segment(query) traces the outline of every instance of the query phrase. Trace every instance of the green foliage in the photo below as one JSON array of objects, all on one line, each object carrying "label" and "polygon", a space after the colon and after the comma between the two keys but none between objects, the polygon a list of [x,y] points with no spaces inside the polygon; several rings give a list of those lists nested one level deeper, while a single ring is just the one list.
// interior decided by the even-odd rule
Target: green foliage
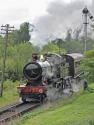
[{"label": "green foliage", "polygon": [[29,29],[29,23],[28,22],[24,22],[24,23],[20,25],[20,32],[19,37],[20,35],[20,41],[26,42],[30,40]]},{"label": "green foliage", "polygon": [[94,80],[94,50],[90,50],[90,51],[85,52],[85,56],[83,60],[82,61],[82,66],[81,66],[85,73],[84,72],[84,77],[86,77],[89,81],[93,82]]},{"label": "green foliage", "polygon": [[[63,48],[69,53],[83,53],[84,52],[85,44],[84,38],[78,39],[79,37],[78,36],[80,35],[75,36],[78,38],[72,39],[73,38],[68,38],[64,40],[60,39],[56,39],[50,42],[56,44],[58,47]],[[94,48],[94,40],[90,38],[87,38],[87,50],[90,50]]]},{"label": "green foliage", "polygon": [[27,22],[25,22],[20,25],[20,29],[18,30],[16,30],[10,34],[9,33],[8,39],[9,37],[9,43],[7,44],[15,45],[16,44],[25,43],[29,41],[30,40],[29,27],[29,23]]},{"label": "green foliage", "polygon": [[4,43],[3,42],[3,38],[0,34],[0,44]]},{"label": "green foliage", "polygon": [[75,41],[73,40],[71,41],[65,41],[63,44],[64,48],[69,52],[67,53],[73,53],[77,52],[80,53],[78,52],[82,53],[83,51],[83,47],[84,49],[83,45],[84,44],[79,41]]},{"label": "green foliage", "polygon": [[89,121],[89,125],[94,125],[94,120],[92,121],[93,120]]},{"label": "green foliage", "polygon": [[[11,45],[7,47],[7,52],[6,67],[6,72],[5,77],[9,79],[12,79],[14,81],[17,79],[21,79],[23,75],[23,69],[24,65],[30,61],[31,61],[32,54],[34,51],[34,49],[31,43],[27,42],[29,43],[23,43],[13,46],[11,46]],[[2,49],[0,51],[1,58],[0,61],[0,71],[2,71],[3,63],[3,53]],[[1,44],[0,48],[1,48],[3,48]]]},{"label": "green foliage", "polygon": [[59,45],[52,43],[47,43],[49,44],[44,45],[41,51],[41,53],[53,52],[54,53],[66,53],[66,50],[63,48],[57,46]]},{"label": "green foliage", "polygon": [[4,83],[4,90],[3,97],[0,97],[0,107],[2,107],[16,102],[20,99],[19,98],[17,91],[17,86],[19,85],[19,81],[15,81],[14,83],[10,80],[6,80]]},{"label": "green foliage", "polygon": [[35,50],[35,52],[39,54],[40,52],[40,47],[38,46],[33,46]]},{"label": "green foliage", "polygon": [[90,58],[94,57],[94,50],[90,50],[90,51],[85,52],[85,56],[89,58]]}]

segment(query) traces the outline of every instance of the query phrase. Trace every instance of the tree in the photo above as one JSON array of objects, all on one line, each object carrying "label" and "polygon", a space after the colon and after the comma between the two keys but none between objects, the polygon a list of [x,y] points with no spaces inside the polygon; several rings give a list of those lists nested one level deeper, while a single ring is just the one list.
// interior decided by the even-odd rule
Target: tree
[{"label": "tree", "polygon": [[67,32],[65,40],[67,41],[71,41],[72,39],[72,29],[68,29]]},{"label": "tree", "polygon": [[20,29],[19,30],[15,30],[11,35],[13,38],[12,39],[15,45],[16,44],[25,43],[29,41],[30,40],[29,27],[29,23],[27,22],[25,22],[20,25]]},{"label": "tree", "polygon": [[15,30],[13,34],[14,44],[18,44],[22,43],[20,35],[20,33],[21,35],[20,30]]},{"label": "tree", "polygon": [[50,43],[50,41],[48,44],[44,45],[41,51],[41,53],[46,53],[50,52],[59,53],[66,53],[66,50],[64,48],[58,47],[58,45],[54,43]]},{"label": "tree", "polygon": [[0,34],[0,44],[4,43],[3,42],[3,38]]},{"label": "tree", "polygon": [[79,41],[80,34],[82,29],[81,28],[77,28],[76,30],[75,28],[74,35],[74,40]]},{"label": "tree", "polygon": [[[23,72],[23,68],[26,63],[30,62],[32,57],[32,53],[34,52],[34,49],[31,43],[21,43],[21,44],[13,46],[8,47],[8,58],[6,63],[7,65],[6,64],[6,69],[8,73],[8,75],[11,74],[15,74],[16,78],[17,79],[18,79],[22,78]],[[13,79],[13,78],[14,77],[10,78]]]},{"label": "tree", "polygon": [[29,29],[29,23],[28,22],[24,22],[24,23],[20,25],[20,35],[21,41],[26,42],[30,40]]},{"label": "tree", "polygon": [[86,52],[85,53],[84,59],[82,60],[82,64],[81,68],[83,69],[84,73],[84,77],[86,77],[89,81],[94,82],[94,49],[92,50],[90,50]]},{"label": "tree", "polygon": [[62,39],[58,38],[52,41],[50,42],[54,44],[55,44],[59,47],[62,48],[64,41]]},{"label": "tree", "polygon": [[[23,68],[26,63],[30,62],[32,57],[32,53],[36,52],[35,51],[35,50],[31,43],[27,42],[29,43],[22,43],[12,46],[13,45],[9,45],[7,48],[7,55],[6,66],[6,70],[5,77],[14,81],[14,80],[18,80],[22,78],[23,74]],[[0,71],[2,71],[3,59],[3,55],[2,57],[3,53],[3,46],[4,45],[0,44]]]},{"label": "tree", "polygon": [[63,47],[67,50],[68,53],[83,53],[83,42],[72,40],[70,41],[66,41],[63,43]]}]

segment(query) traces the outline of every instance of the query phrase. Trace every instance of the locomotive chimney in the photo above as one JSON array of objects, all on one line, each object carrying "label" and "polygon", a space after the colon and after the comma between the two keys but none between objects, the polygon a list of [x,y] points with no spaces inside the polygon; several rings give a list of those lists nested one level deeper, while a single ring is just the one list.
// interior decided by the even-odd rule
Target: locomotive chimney
[{"label": "locomotive chimney", "polygon": [[33,53],[32,56],[32,62],[36,62],[38,59],[38,55],[35,53]]}]

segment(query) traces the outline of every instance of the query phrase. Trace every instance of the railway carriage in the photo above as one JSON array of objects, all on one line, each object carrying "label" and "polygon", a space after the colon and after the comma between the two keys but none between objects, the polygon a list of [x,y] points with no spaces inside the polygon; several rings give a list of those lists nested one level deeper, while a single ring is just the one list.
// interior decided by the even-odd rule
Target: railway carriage
[{"label": "railway carriage", "polygon": [[66,63],[69,63],[69,75],[73,77],[74,78],[78,76],[78,74],[79,76],[81,72],[82,74],[80,67],[81,57],[82,59],[83,55],[79,53],[71,53],[73,54],[68,54],[64,55],[66,56]]},{"label": "railway carriage", "polygon": [[81,59],[82,57],[83,59],[83,55],[79,53],[70,53],[72,54],[68,54],[64,55],[65,62],[64,65],[63,72],[64,78],[63,76],[65,84],[63,85],[65,85],[64,88],[68,87],[67,86],[71,88],[72,90],[72,84],[75,83],[76,84],[80,82],[80,77],[82,76],[83,72],[80,67]]}]

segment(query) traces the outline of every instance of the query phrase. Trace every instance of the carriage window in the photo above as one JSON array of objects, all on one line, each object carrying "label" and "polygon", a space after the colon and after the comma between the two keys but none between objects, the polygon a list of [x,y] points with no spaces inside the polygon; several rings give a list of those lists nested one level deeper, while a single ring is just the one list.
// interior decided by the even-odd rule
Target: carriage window
[{"label": "carriage window", "polygon": [[79,73],[80,71],[80,61],[76,62],[75,63],[75,74]]},{"label": "carriage window", "polygon": [[69,75],[69,63],[65,63],[64,67],[63,68],[63,75],[65,76]]}]

